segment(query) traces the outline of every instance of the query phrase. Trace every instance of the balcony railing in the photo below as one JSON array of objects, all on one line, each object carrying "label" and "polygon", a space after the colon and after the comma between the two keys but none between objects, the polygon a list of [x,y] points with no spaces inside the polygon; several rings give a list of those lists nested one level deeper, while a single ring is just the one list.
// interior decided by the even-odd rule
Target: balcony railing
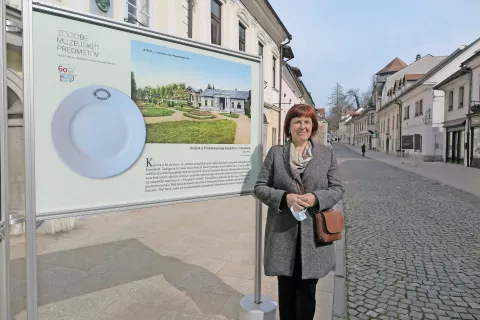
[{"label": "balcony railing", "polygon": [[144,3],[144,4],[142,8],[138,8],[136,4],[139,1],[132,1],[136,3],[135,4],[131,2],[128,0],[126,2],[126,8],[127,16],[124,21],[126,21],[133,24],[138,24],[146,27],[150,26],[150,16],[148,12],[149,5],[149,1],[148,0],[140,1]]}]

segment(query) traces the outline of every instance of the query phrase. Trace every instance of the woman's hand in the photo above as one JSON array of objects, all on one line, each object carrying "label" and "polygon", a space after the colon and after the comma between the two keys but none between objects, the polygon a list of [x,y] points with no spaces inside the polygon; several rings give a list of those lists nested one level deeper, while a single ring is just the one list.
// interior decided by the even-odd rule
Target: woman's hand
[{"label": "woman's hand", "polygon": [[293,209],[297,211],[300,211],[307,207],[309,207],[308,203],[302,198],[302,195],[294,194],[287,194],[287,196],[286,198],[288,207],[291,208],[293,205]]},{"label": "woman's hand", "polygon": [[314,194],[310,193],[308,193],[306,194],[298,195],[298,199],[307,205],[305,206],[307,207],[312,207],[317,204],[317,199]]}]

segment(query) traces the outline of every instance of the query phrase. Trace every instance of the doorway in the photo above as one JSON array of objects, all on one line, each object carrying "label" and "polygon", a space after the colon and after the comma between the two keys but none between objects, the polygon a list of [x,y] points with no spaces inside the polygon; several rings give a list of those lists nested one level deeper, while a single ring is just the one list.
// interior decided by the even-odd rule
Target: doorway
[{"label": "doorway", "polygon": [[464,130],[460,130],[456,131],[451,131],[447,133],[447,148],[446,152],[447,156],[447,162],[458,164],[463,164],[464,160],[464,156],[465,152],[464,147],[465,140],[464,135]]},{"label": "doorway", "polygon": [[222,98],[219,98],[220,102],[220,108],[221,110],[225,110],[226,108],[226,99],[224,97],[220,97]]}]

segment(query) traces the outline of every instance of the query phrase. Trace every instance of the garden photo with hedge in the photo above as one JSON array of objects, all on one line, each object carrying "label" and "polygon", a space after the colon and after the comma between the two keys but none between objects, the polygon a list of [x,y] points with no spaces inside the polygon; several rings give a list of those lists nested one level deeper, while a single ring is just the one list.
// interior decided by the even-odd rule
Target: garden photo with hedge
[{"label": "garden photo with hedge", "polygon": [[250,101],[246,101],[242,112],[218,112],[206,110],[202,110],[200,106],[191,101],[191,97],[187,86],[183,83],[152,87],[147,86],[142,88],[137,87],[134,72],[131,72],[131,96],[141,111],[147,125],[147,143],[203,144],[250,144]]},{"label": "garden photo with hedge", "polygon": [[137,105],[144,117],[147,129],[146,143],[171,144],[251,144],[251,110],[252,68],[250,64],[233,61],[228,58],[222,58],[177,49],[135,40],[131,40],[131,98]]}]

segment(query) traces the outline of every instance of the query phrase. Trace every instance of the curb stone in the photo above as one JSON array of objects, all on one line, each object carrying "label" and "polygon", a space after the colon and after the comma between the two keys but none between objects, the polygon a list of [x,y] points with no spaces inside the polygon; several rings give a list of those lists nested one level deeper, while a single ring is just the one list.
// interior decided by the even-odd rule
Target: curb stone
[{"label": "curb stone", "polygon": [[[346,272],[345,239],[345,229],[342,233],[342,239],[335,242],[335,255],[336,265],[334,279],[333,305],[332,312],[332,320],[343,320],[347,319],[347,307],[346,284]],[[344,212],[344,203],[342,199],[337,205],[337,210]]]}]

